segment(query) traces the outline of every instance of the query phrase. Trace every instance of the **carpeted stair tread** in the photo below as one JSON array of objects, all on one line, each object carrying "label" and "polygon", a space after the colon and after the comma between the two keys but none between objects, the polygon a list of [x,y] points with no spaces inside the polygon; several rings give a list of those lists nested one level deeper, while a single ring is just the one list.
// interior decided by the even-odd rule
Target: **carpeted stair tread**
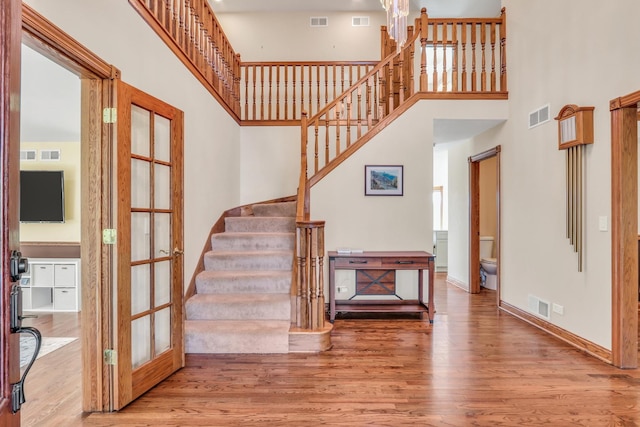
[{"label": "carpeted stair tread", "polygon": [[251,319],[290,320],[290,294],[256,294],[250,295],[233,293],[231,294],[196,294],[187,300],[185,307],[187,319],[192,320],[232,320]]},{"label": "carpeted stair tread", "polygon": [[185,325],[185,353],[288,353],[289,349],[288,340],[288,331],[291,323],[287,320],[262,320],[258,321],[244,320],[240,321],[232,320],[219,320],[215,321],[199,320],[186,320]]},{"label": "carpeted stair tread", "polygon": [[288,353],[291,312],[291,287],[296,229],[295,220],[296,202],[256,204],[243,211],[243,216],[225,218],[225,232],[211,235],[211,251],[204,254],[204,269],[196,277],[196,293],[185,302],[185,352],[193,353]]},{"label": "carpeted stair tread", "polygon": [[292,276],[291,271],[286,270],[266,271],[234,271],[206,270],[196,275],[196,290],[198,294],[205,293],[289,293],[291,286],[291,280]]},{"label": "carpeted stair tread", "polygon": [[238,217],[229,217],[225,218],[225,232],[295,232],[295,217],[266,217],[244,216],[240,216]]},{"label": "carpeted stair tread", "polygon": [[295,243],[295,233],[291,232],[225,232],[212,235],[211,241],[212,249],[224,251],[237,250],[293,250]]},{"label": "carpeted stair tread", "polygon": [[293,262],[293,251],[210,251],[205,253],[204,264],[206,270],[291,270]]},{"label": "carpeted stair tread", "polygon": [[285,217],[285,216],[296,217],[296,201],[291,202],[269,203],[252,205],[252,209],[254,216],[271,217],[275,216],[276,217],[280,216]]}]

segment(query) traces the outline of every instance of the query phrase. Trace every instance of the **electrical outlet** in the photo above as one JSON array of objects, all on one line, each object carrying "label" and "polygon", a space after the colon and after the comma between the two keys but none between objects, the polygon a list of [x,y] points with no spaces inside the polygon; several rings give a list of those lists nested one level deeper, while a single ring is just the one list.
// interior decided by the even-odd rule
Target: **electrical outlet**
[{"label": "electrical outlet", "polygon": [[338,286],[337,288],[337,292],[340,293],[344,293],[348,292],[348,287],[344,286]]},{"label": "electrical outlet", "polygon": [[563,315],[564,313],[564,307],[561,305],[554,303],[553,302],[552,308],[553,312],[558,314]]}]

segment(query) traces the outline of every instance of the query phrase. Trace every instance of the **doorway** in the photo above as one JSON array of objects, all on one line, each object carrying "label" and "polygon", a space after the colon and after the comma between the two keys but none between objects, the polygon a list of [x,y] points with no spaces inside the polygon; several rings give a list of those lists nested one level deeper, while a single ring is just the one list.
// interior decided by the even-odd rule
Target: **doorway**
[{"label": "doorway", "polygon": [[80,299],[82,332],[80,339],[82,356],[82,383],[83,397],[82,408],[86,411],[108,411],[108,399],[109,383],[108,370],[103,368],[102,349],[108,347],[110,334],[100,326],[107,323],[110,311],[110,292],[112,247],[102,244],[102,229],[111,228],[111,151],[109,147],[113,144],[113,136],[109,127],[103,125],[103,109],[112,105],[111,90],[114,79],[118,77],[118,71],[72,39],[29,7],[22,4],[22,43],[78,77],[80,81],[80,163],[82,167],[77,177],[80,182],[79,198],[83,201],[80,211],[80,281],[82,290]]},{"label": "doorway", "polygon": [[[470,205],[469,248],[469,293],[480,293],[481,287],[480,248],[481,226],[481,162],[490,160],[494,165],[494,173],[489,175],[495,176],[495,208],[494,236],[492,253],[495,257],[497,267],[495,284],[496,296],[496,304],[499,305],[500,299],[500,155],[501,147],[497,146],[474,156],[469,157],[469,201]],[[493,214],[484,215],[487,224],[491,224]],[[483,189],[482,193],[491,193],[491,184]],[[485,225],[483,230],[492,229],[489,225]],[[485,212],[494,212],[492,208]],[[488,194],[493,201],[493,194]]]},{"label": "doorway", "polygon": [[619,98],[613,99],[610,103],[612,133],[611,148],[611,179],[612,183],[611,198],[612,202],[611,223],[612,253],[612,361],[615,366],[622,368],[636,368],[638,364],[638,118],[638,106],[640,102],[640,91]]}]

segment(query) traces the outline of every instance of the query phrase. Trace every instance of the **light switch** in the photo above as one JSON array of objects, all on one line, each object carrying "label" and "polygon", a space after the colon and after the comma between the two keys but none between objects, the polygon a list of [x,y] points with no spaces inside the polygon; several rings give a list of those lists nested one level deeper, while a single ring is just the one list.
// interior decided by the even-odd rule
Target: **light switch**
[{"label": "light switch", "polygon": [[608,231],[608,220],[607,216],[600,216],[599,219],[599,231]]}]

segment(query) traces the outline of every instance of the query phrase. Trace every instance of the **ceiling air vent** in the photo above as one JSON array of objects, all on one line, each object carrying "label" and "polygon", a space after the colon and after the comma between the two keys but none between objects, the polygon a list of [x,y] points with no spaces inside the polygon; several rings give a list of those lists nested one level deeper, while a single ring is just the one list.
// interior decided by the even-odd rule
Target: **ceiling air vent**
[{"label": "ceiling air vent", "polygon": [[20,160],[23,161],[35,161],[37,156],[36,155],[36,150],[20,150]]},{"label": "ceiling air vent", "polygon": [[355,27],[368,27],[369,25],[369,17],[367,16],[353,16],[352,19],[352,26]]},{"label": "ceiling air vent", "polygon": [[40,160],[55,161],[61,160],[60,159],[60,150],[40,150]]},{"label": "ceiling air vent", "polygon": [[542,124],[550,120],[549,108],[549,104],[548,104],[534,111],[529,114],[529,128],[532,128]]},{"label": "ceiling air vent", "polygon": [[529,311],[538,316],[546,319],[550,319],[550,306],[549,302],[542,300],[537,297],[532,295],[528,295],[528,305]]},{"label": "ceiling air vent", "polygon": [[328,17],[310,17],[310,26],[313,27],[327,27],[328,25]]}]

